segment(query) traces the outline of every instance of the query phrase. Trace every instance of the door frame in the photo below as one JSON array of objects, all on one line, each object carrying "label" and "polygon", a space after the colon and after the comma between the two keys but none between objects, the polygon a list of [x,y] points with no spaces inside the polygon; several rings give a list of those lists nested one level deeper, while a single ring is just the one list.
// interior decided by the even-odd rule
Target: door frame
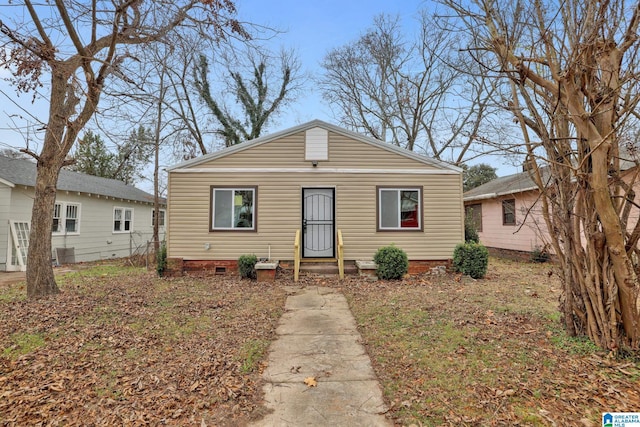
[{"label": "door frame", "polygon": [[[301,256],[302,259],[336,259],[336,253],[337,234],[336,223],[336,186],[306,186],[301,188],[301,212],[300,225],[302,232],[302,241],[300,246]],[[305,223],[304,223],[306,214],[305,205],[305,190],[330,190],[332,198],[332,215],[331,246],[332,254],[325,256],[309,256],[305,255]]]}]

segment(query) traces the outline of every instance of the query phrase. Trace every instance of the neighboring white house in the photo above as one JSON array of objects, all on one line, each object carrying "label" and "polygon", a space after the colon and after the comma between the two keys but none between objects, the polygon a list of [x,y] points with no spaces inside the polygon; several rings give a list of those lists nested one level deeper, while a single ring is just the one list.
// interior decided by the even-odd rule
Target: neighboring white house
[{"label": "neighboring white house", "polygon": [[[145,251],[147,247],[147,242],[152,240],[154,215],[152,195],[120,181],[93,176],[62,169],[59,177],[52,231],[52,261],[60,264],[89,261],[127,256]],[[36,174],[36,165],[31,161],[0,156],[0,271],[14,271],[25,270]],[[161,199],[162,209],[160,215],[160,239],[164,240],[165,228],[165,200]]]}]

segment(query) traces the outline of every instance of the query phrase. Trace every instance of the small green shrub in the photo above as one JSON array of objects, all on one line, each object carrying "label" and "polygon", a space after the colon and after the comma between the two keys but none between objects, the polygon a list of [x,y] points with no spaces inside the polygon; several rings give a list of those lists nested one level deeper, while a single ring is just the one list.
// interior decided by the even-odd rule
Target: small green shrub
[{"label": "small green shrub", "polygon": [[156,268],[158,276],[162,277],[166,269],[167,265],[167,251],[165,242],[163,241],[156,255]]},{"label": "small green shrub", "polygon": [[376,274],[379,278],[385,280],[391,280],[400,279],[408,272],[409,262],[405,251],[393,245],[379,248],[373,259],[377,266]]},{"label": "small green shrub", "polygon": [[544,263],[548,261],[550,257],[549,253],[548,252],[545,248],[538,246],[536,246],[531,253],[530,258],[532,262],[540,263]]},{"label": "small green shrub", "polygon": [[257,276],[256,273],[255,266],[258,261],[256,255],[252,254],[253,255],[241,255],[238,260],[238,267],[240,274],[241,278],[256,279]]},{"label": "small green shrub", "polygon": [[484,277],[486,273],[488,264],[488,251],[486,247],[478,243],[466,243],[464,244],[458,244],[454,250],[453,259],[453,266],[455,270],[476,279]]}]

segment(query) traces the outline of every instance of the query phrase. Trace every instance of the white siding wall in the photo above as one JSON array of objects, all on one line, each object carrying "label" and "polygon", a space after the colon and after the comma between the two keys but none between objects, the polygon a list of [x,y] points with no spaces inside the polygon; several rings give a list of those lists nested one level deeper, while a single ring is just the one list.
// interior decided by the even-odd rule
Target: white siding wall
[{"label": "white siding wall", "polygon": [[[79,235],[52,235],[52,249],[74,247],[76,262],[88,261],[126,256],[144,250],[147,241],[152,240],[152,215],[153,205],[138,203],[87,196],[59,191],[55,201],[59,202],[80,203],[80,212]],[[133,209],[133,222],[130,232],[113,232],[114,207]]]},{"label": "white siding wall", "polygon": [[9,210],[11,198],[12,188],[1,183],[0,184],[0,271],[5,271],[7,262],[7,254],[9,242]]},{"label": "white siding wall", "polygon": [[[152,216],[153,206],[149,204],[109,199],[92,195],[62,191],[58,191],[56,202],[79,204],[79,233],[67,234],[52,234],[52,257],[54,257],[56,248],[74,248],[75,262],[84,262],[111,258],[128,256],[132,253],[144,251],[146,247],[146,242],[151,240],[153,231],[152,222]],[[11,193],[9,214],[0,231],[0,239],[3,248],[0,248],[0,268],[6,270],[6,265],[2,266],[3,254],[6,263],[8,245],[8,233],[9,229],[8,220],[30,221],[34,192],[32,187],[17,187]],[[113,212],[115,206],[133,209],[133,222],[130,233],[113,233]],[[164,239],[164,228],[160,229],[160,240]],[[2,201],[2,193],[0,188],[0,201]],[[0,207],[0,221],[2,215]]]}]

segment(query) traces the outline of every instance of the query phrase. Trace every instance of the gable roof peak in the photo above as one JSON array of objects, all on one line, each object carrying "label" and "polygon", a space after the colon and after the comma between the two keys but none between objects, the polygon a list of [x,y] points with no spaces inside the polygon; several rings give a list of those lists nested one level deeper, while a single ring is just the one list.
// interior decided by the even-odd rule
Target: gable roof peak
[{"label": "gable roof peak", "polygon": [[375,146],[435,167],[461,173],[462,169],[449,163],[410,151],[390,143],[385,142],[338,126],[318,119],[315,119],[308,122],[247,141],[227,148],[182,162],[167,168],[168,173],[175,170],[194,166],[241,151],[281,138],[294,134],[306,131],[310,129],[319,127],[331,132],[339,134],[361,142]]}]

